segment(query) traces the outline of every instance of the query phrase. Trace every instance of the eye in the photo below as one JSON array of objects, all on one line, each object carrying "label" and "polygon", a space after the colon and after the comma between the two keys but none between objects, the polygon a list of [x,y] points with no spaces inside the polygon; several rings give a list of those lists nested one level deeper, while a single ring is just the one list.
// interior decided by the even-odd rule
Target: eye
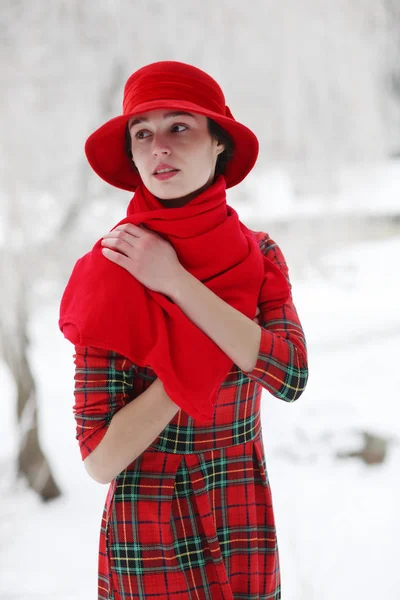
[{"label": "eye", "polygon": [[186,125],[182,124],[176,124],[172,126],[171,131],[174,132],[181,132],[187,130],[188,128]]},{"label": "eye", "polygon": [[135,138],[138,139],[144,139],[151,135],[149,131],[145,130],[140,130],[135,134]]}]

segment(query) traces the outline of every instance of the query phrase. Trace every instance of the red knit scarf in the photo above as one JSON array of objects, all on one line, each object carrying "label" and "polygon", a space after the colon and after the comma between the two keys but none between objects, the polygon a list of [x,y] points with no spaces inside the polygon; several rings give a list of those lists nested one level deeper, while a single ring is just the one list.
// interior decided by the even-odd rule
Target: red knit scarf
[{"label": "red knit scarf", "polygon": [[[76,345],[100,347],[123,355],[139,366],[150,366],[162,381],[169,397],[192,417],[203,421],[212,418],[219,388],[234,363],[214,342],[186,317],[182,310],[163,294],[149,290],[124,269],[103,256],[100,239],[89,252],[77,261],[63,295],[61,303],[59,325],[66,338]],[[221,175],[215,183],[182,208],[165,208],[143,185],[138,188],[128,207],[127,216],[117,225],[129,222],[138,225],[142,224],[160,235],[172,244],[183,267],[226,302],[250,318],[255,318],[257,305],[268,300],[282,303],[288,296],[289,290],[286,278],[274,264],[262,255],[255,236],[240,222],[237,212],[226,203],[225,180]]]}]

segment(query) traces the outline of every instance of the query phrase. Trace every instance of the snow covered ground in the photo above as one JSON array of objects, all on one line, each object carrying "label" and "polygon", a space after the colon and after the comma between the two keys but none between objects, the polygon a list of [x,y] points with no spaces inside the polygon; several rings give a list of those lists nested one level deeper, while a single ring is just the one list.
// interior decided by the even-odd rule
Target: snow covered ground
[{"label": "snow covered ground", "polygon": [[[400,238],[361,244],[329,258],[329,263],[338,265],[338,279],[329,281],[318,280],[294,282],[294,296],[309,340],[310,377],[307,390],[296,404],[286,405],[265,394],[264,415],[264,440],[274,500],[281,551],[283,582],[283,599],[288,600],[342,600],[386,598],[400,598],[400,577],[397,548],[400,531],[398,508],[400,504],[400,427],[399,423],[400,375],[398,364],[400,340],[400,281],[399,276]],[[357,450],[362,447],[362,429],[390,439],[387,459],[383,464],[368,466],[357,458],[335,459],[338,452]],[[350,268],[354,278],[352,286],[344,276]]]},{"label": "snow covered ground", "polygon": [[[399,429],[400,371],[398,364],[400,341],[400,282],[399,278],[400,237],[361,243],[323,255],[319,262],[326,269],[308,273],[307,278],[292,278],[294,298],[307,335],[310,361],[309,387],[296,404],[288,405],[264,393],[263,416],[263,436],[274,501],[281,555],[284,600],[374,600],[378,598],[397,599],[400,593],[400,574],[397,551],[400,528],[398,509],[400,505],[400,433]],[[91,481],[84,471],[76,442],[72,410],[72,348],[57,330],[57,305],[37,311],[32,328],[32,354],[39,387],[42,441],[65,496],[45,506],[21,483],[16,490],[9,487],[10,461],[14,445],[12,408],[8,398],[13,390],[5,372],[0,373],[6,384],[0,428],[0,482],[1,502],[0,525],[0,600],[91,600],[96,598],[97,550],[100,519],[107,488]],[[358,458],[338,459],[335,454],[361,448],[363,430],[390,438],[388,456],[382,465],[368,466]]]}]

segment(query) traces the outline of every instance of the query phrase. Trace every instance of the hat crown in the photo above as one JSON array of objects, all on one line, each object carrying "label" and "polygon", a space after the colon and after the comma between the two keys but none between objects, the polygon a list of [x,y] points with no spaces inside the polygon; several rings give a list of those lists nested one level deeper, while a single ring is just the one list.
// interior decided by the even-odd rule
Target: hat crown
[{"label": "hat crown", "polygon": [[210,76],[200,69],[188,64],[176,61],[160,61],[143,67],[132,74],[125,84],[123,103],[123,114],[135,113],[140,105],[159,100],[189,102],[211,111],[222,115],[226,115],[225,97],[219,84]]}]

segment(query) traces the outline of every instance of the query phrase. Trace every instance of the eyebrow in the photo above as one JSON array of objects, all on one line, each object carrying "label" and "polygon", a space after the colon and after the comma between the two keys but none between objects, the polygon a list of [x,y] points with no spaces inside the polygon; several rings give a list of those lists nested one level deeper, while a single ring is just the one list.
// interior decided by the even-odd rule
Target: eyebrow
[{"label": "eyebrow", "polygon": [[[194,119],[196,119],[194,115],[188,112],[182,111],[173,111],[175,112],[171,112],[165,113],[165,114],[163,118],[166,119],[172,117],[182,116],[181,115],[192,117]],[[129,128],[129,129],[138,124],[149,121],[149,119],[142,117],[140,117],[135,119],[130,123]]]}]

